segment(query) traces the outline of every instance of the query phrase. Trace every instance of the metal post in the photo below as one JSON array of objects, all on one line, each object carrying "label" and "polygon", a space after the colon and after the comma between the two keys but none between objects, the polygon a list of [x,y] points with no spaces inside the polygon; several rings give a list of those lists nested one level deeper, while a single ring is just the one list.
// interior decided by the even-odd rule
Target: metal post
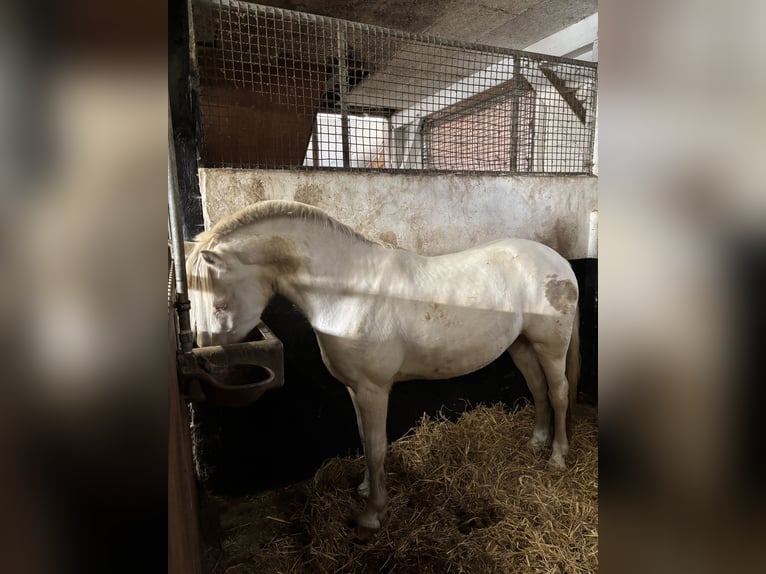
[{"label": "metal post", "polygon": [[583,161],[583,170],[590,175],[594,174],[594,158],[596,142],[596,131],[598,108],[598,104],[597,93],[593,94],[592,105],[588,107],[589,113],[586,114],[588,130],[588,134],[587,147],[584,154]]},{"label": "metal post", "polygon": [[318,116],[318,112],[314,114],[313,127],[312,154],[312,164],[315,168],[320,166],[319,134],[318,128],[319,128]]},{"label": "metal post", "polygon": [[513,80],[511,92],[512,96],[511,128],[510,141],[511,146],[510,151],[510,170],[515,173],[518,169],[518,144],[519,116],[520,110],[519,101],[521,89],[521,65],[519,56],[513,56]]},{"label": "metal post", "polygon": [[176,299],[175,306],[177,311],[179,324],[179,335],[182,353],[191,352],[193,345],[193,334],[191,330],[189,313],[190,307],[188,296],[183,235],[181,218],[180,199],[178,189],[172,122],[169,103],[168,105],[168,206],[173,256],[175,270],[176,292]]},{"label": "metal post", "polygon": [[[590,136],[589,141],[587,163],[585,167],[586,171],[590,174],[597,174],[595,163],[597,159],[596,150],[597,143],[596,134],[598,118],[598,93],[594,90],[593,102],[590,108],[592,115],[592,119],[590,127]],[[593,49],[592,62],[598,62],[598,36],[593,43]],[[594,70],[594,88],[597,84],[597,70]]]},{"label": "metal post", "polygon": [[338,49],[337,53],[338,61],[338,67],[341,115],[341,128],[342,146],[343,168],[350,168],[350,153],[349,130],[348,109],[347,96],[348,92],[349,76],[347,56],[347,43],[346,30],[342,23],[339,23],[338,32]]}]

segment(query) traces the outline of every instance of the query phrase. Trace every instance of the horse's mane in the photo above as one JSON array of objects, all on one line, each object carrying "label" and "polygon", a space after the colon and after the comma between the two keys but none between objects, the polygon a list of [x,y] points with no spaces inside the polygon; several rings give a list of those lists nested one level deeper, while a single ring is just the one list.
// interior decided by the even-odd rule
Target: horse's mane
[{"label": "horse's mane", "polygon": [[192,307],[191,319],[192,323],[191,328],[196,334],[195,313],[206,313],[209,325],[212,319],[213,313],[212,276],[213,272],[209,265],[205,263],[201,253],[204,245],[198,242],[187,256],[187,270],[188,294]]},{"label": "horse's mane", "polygon": [[276,218],[287,218],[318,223],[333,231],[367,244],[382,245],[356,232],[348,226],[338,221],[320,209],[303,203],[279,200],[267,200],[253,204],[222,219],[209,229],[197,235],[195,246],[187,256],[190,274],[188,278],[189,286],[192,290],[207,294],[211,292],[211,270],[200,255],[203,250],[210,249],[224,240],[228,236],[250,225]]},{"label": "horse's mane", "polygon": [[195,251],[212,246],[220,242],[227,236],[249,225],[277,218],[287,218],[319,223],[331,230],[370,244],[378,244],[338,221],[320,209],[300,202],[277,200],[266,200],[251,205],[220,220],[211,228],[199,234],[196,239],[198,243]]}]

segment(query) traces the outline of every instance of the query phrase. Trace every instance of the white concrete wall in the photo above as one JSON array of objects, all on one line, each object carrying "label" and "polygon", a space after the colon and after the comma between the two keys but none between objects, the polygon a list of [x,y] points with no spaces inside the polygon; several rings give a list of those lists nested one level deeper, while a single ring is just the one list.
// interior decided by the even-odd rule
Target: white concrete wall
[{"label": "white concrete wall", "polygon": [[542,242],[556,249],[568,259],[595,257],[591,212],[597,210],[597,178],[584,176],[561,177],[503,176],[436,174],[359,173],[318,171],[200,169],[200,183],[206,227],[233,212],[254,202],[266,199],[295,200],[317,206],[367,236],[426,255],[442,254],[463,249],[500,237],[524,237]]}]

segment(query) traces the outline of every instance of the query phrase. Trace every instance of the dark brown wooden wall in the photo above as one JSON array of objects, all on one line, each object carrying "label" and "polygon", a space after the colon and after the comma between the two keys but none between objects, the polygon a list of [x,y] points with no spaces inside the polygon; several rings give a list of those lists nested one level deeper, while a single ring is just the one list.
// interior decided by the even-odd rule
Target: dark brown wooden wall
[{"label": "dark brown wooden wall", "polygon": [[[200,86],[200,105],[204,138],[203,164],[211,166],[258,167],[302,166],[317,111],[320,104],[320,98],[325,79],[320,69],[307,69],[304,64],[302,69],[292,69],[287,64],[269,68],[264,66],[264,82],[272,82],[271,88],[261,88],[257,86],[239,86],[222,78]],[[256,75],[254,82],[260,81]],[[274,93],[264,93],[268,89]]]},{"label": "dark brown wooden wall", "polygon": [[174,310],[169,305],[168,314],[168,378],[169,406],[168,419],[169,424],[168,445],[168,574],[202,574],[201,565],[196,490],[188,417],[185,405],[180,396],[177,376]]}]

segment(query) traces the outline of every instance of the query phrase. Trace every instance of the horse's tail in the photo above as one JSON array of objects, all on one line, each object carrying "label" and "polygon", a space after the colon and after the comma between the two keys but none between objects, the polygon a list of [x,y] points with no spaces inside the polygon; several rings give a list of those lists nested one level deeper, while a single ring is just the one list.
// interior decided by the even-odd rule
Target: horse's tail
[{"label": "horse's tail", "polygon": [[567,410],[566,427],[568,437],[571,441],[572,434],[573,416],[573,409],[576,402],[577,394],[577,389],[581,366],[580,341],[579,331],[580,327],[580,314],[578,305],[575,311],[572,332],[566,357],[565,374],[568,382],[569,394],[569,406]]}]

